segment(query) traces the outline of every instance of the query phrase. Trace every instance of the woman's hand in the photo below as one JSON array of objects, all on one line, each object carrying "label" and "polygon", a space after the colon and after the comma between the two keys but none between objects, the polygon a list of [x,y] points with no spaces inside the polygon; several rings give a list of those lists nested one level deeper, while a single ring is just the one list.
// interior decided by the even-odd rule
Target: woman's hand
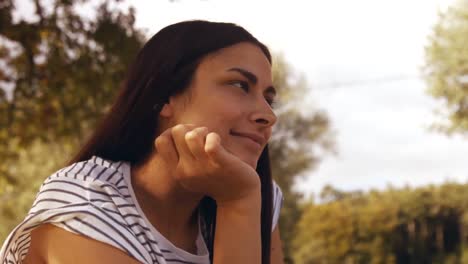
[{"label": "woman's hand", "polygon": [[179,183],[185,188],[193,192],[205,194],[216,200],[219,205],[236,201],[252,194],[256,194],[260,192],[260,179],[255,169],[225,149],[222,145],[220,136],[214,132],[209,132],[208,128],[204,127],[196,127],[193,125],[184,125],[180,124],[166,130],[156,139],[155,143],[157,151],[166,162],[173,165],[175,172],[174,176]]}]

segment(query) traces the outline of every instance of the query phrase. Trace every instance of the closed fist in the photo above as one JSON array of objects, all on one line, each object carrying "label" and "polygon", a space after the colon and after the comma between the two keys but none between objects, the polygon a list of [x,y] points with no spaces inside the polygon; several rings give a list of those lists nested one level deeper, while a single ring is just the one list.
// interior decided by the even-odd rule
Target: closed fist
[{"label": "closed fist", "polygon": [[175,172],[174,177],[183,187],[193,192],[199,193],[210,196],[219,203],[228,202],[238,200],[256,191],[260,190],[260,179],[257,173],[253,168],[223,147],[220,136],[214,132],[210,132],[207,127],[197,127],[193,125],[189,125],[179,124],[163,132],[155,141],[156,150]]}]

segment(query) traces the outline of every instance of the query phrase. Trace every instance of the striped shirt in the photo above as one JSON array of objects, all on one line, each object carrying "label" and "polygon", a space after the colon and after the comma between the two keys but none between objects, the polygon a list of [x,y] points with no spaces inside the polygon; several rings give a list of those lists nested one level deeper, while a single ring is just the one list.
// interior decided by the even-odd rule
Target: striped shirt
[{"label": "striped shirt", "polygon": [[[177,247],[164,237],[149,221],[139,206],[131,184],[130,175],[130,163],[122,161],[114,162],[93,155],[91,159],[73,164],[58,171],[47,178],[42,185],[30,210],[25,218],[10,234],[2,246],[0,253],[0,264],[22,263],[29,249],[31,238],[30,233],[36,227],[45,223],[49,223],[73,233],[92,238],[122,250],[142,263],[158,263],[162,264],[171,263],[198,264],[209,263],[209,253],[202,234],[202,217],[198,216],[199,233],[196,240],[197,254],[191,253]],[[277,224],[283,200],[282,192],[278,185],[274,182],[272,231]]]}]

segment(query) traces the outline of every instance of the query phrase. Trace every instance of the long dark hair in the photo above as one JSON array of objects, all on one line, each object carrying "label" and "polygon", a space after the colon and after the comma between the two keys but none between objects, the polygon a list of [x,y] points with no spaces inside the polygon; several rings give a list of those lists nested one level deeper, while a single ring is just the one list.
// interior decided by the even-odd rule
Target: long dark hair
[{"label": "long dark hair", "polygon": [[[160,109],[171,97],[185,90],[190,83],[197,67],[202,59],[208,54],[229,46],[242,42],[248,42],[256,45],[260,48],[271,64],[272,60],[268,48],[240,26],[230,23],[220,23],[196,20],[177,23],[166,27],[161,30],[150,39],[139,52],[113,105],[84,146],[69,163],[73,163],[89,159],[94,155],[113,161],[127,161],[133,164],[139,164],[147,159],[154,150],[154,141],[158,134],[158,118]],[[270,263],[270,253],[272,218],[272,182],[268,146],[266,146],[259,159],[256,170],[261,180],[262,203],[261,218],[262,264]],[[214,235],[216,224],[216,203],[211,197],[205,196],[199,204],[199,209],[203,217],[205,228],[203,234],[209,250],[211,264],[213,260]]]}]

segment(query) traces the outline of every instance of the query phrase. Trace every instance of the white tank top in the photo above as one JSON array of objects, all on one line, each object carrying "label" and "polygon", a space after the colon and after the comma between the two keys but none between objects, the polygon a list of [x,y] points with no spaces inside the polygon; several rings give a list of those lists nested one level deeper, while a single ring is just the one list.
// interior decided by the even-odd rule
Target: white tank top
[{"label": "white tank top", "polygon": [[[177,247],[164,237],[148,220],[139,205],[132,188],[130,177],[130,163],[121,161],[117,162],[105,160],[94,155],[91,159],[73,164],[54,173],[44,181],[28,214],[22,222],[12,231],[4,243],[0,252],[0,263],[21,263],[28,251],[30,244],[30,232],[40,224],[49,223],[73,233],[86,236],[118,248],[143,263],[181,263],[188,264],[192,263],[203,264],[209,264],[209,253],[200,228],[202,217],[198,216],[199,229],[196,241],[197,254],[193,254]],[[278,185],[273,181],[273,217],[272,232],[277,223],[283,200],[282,192]]]}]

